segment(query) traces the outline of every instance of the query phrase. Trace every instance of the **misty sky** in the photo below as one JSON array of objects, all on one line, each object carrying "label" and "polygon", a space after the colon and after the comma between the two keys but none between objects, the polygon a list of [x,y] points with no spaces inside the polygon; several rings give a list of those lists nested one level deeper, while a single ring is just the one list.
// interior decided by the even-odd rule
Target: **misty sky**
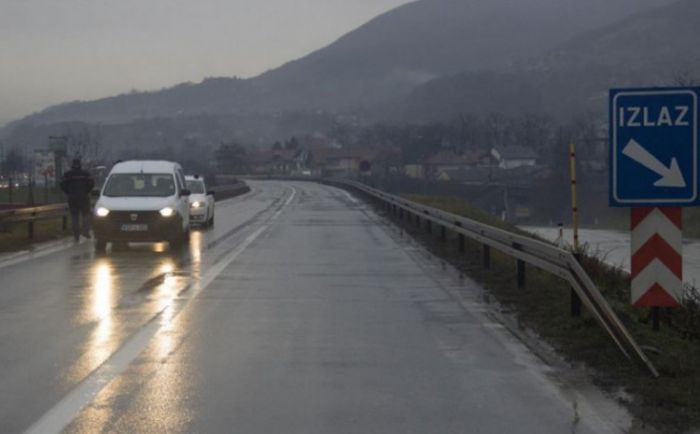
[{"label": "misty sky", "polygon": [[92,99],[136,89],[147,90],[157,89],[185,81],[198,81],[209,76],[252,76],[324,46],[373,17],[409,0],[0,0],[0,124],[60,102],[79,99]]}]

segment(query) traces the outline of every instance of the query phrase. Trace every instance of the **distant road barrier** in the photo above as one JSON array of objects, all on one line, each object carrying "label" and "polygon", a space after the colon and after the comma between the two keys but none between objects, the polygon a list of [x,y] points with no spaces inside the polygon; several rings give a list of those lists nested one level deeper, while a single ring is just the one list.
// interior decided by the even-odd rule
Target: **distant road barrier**
[{"label": "distant road barrier", "polygon": [[398,218],[413,221],[419,227],[424,227],[429,231],[440,228],[442,238],[446,240],[446,231],[452,231],[459,235],[460,250],[464,248],[464,239],[468,238],[483,245],[483,266],[490,269],[492,247],[515,259],[517,268],[517,286],[524,289],[526,282],[526,264],[529,264],[567,281],[585,306],[626,357],[632,361],[633,357],[643,364],[654,377],[659,377],[658,371],[604,298],[593,281],[572,253],[551,244],[501,229],[396,196],[368,186],[360,182],[339,179],[304,177],[246,177],[252,179],[273,179],[317,182],[343,188],[358,191]]},{"label": "distant road barrier", "polygon": [[[0,210],[0,231],[7,231],[12,225],[23,224],[27,224],[27,236],[30,240],[34,240],[34,230],[35,222],[43,220],[52,220],[61,219],[63,231],[67,230],[69,212],[68,207],[64,204],[55,204],[36,207],[29,207],[6,210]],[[234,184],[210,187],[209,191],[214,193],[215,200],[219,201],[241,195],[246,193],[250,190],[249,186],[242,182]]]},{"label": "distant road barrier", "polygon": [[207,189],[211,192],[213,192],[217,201],[226,199],[238,196],[246,193],[250,191],[250,187],[244,182],[238,182],[240,183],[218,186],[210,187]]}]

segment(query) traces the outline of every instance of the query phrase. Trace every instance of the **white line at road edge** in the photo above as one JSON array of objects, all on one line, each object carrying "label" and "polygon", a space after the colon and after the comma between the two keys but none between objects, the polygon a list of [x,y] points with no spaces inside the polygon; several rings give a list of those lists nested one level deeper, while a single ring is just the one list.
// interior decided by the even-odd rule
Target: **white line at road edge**
[{"label": "white line at road edge", "polygon": [[[269,223],[257,229],[232,251],[205,273],[195,285],[190,297],[179,304],[169,304],[136,332],[115,352],[101,365],[31,426],[26,430],[24,434],[49,434],[62,432],[95,397],[114,379],[123,373],[134,360],[146,349],[150,342],[157,334],[168,326],[185,307],[205,289],[252,243],[269,227]],[[296,190],[292,187],[292,193],[281,209],[270,220],[274,221],[291,202],[296,194]],[[168,310],[172,310],[172,315],[163,315]],[[167,316],[167,321],[163,320]]]},{"label": "white line at road edge", "polygon": [[348,191],[344,190],[342,190],[344,193],[352,203],[356,204],[359,203],[358,200],[353,197]]}]

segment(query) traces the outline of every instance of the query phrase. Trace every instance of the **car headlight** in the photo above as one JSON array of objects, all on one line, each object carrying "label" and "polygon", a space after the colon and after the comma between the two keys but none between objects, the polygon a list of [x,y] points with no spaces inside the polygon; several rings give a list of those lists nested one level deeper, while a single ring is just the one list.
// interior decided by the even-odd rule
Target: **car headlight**
[{"label": "car headlight", "polygon": [[169,207],[166,207],[160,210],[160,214],[164,217],[171,217],[173,216],[175,212],[173,208]]},{"label": "car headlight", "polygon": [[96,215],[99,217],[105,217],[109,215],[110,211],[110,210],[104,207],[98,207],[96,210]]},{"label": "car headlight", "polygon": [[191,203],[191,208],[192,208],[196,209],[201,207],[202,205],[202,203],[198,201],[195,201]]}]

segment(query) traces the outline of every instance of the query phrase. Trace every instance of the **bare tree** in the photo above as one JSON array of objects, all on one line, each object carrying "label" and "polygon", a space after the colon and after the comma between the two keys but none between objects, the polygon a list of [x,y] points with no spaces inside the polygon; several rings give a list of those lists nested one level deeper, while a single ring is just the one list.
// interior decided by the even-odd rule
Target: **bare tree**
[{"label": "bare tree", "polygon": [[69,127],[64,135],[67,138],[68,156],[72,158],[81,158],[89,165],[96,164],[105,159],[106,155],[102,147],[102,134],[100,124],[91,127],[87,125],[82,125],[79,129],[75,130]]},{"label": "bare tree", "polygon": [[3,160],[1,164],[2,173],[12,176],[27,169],[27,162],[24,154],[18,147],[12,147],[9,151],[5,153]]},{"label": "bare tree", "polygon": [[688,70],[677,71],[673,81],[675,86],[684,87],[691,87],[700,85],[700,79]]}]

